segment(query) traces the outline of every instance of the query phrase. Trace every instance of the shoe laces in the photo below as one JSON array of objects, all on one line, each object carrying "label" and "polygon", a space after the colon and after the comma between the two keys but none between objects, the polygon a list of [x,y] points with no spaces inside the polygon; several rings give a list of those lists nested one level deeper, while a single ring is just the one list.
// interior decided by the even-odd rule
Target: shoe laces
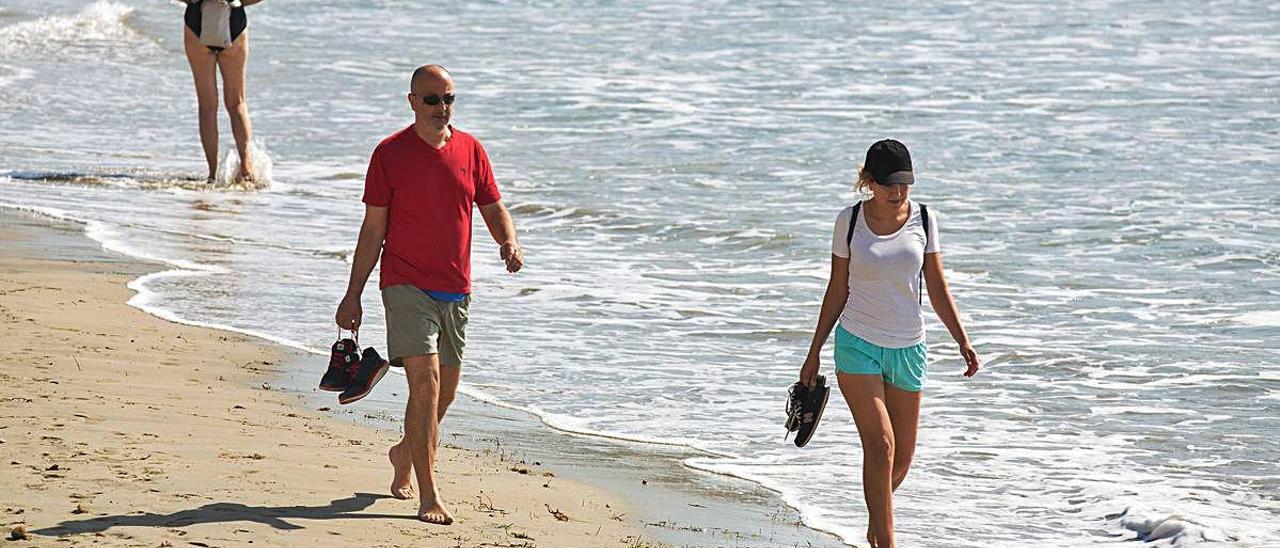
[{"label": "shoe laces", "polygon": [[786,414],[788,418],[786,422],[786,426],[789,432],[798,429],[801,422],[800,418],[803,398],[800,392],[803,386],[799,382],[788,388],[788,398],[786,404]]},{"label": "shoe laces", "polygon": [[346,355],[346,359],[348,362],[347,366],[350,376],[353,377],[359,373],[363,361],[361,355],[358,351],[352,351]]}]

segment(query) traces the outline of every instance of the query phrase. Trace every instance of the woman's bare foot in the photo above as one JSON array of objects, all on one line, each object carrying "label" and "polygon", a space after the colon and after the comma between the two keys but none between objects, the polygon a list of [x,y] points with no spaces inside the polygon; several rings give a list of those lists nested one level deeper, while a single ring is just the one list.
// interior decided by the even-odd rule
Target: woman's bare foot
[{"label": "woman's bare foot", "polygon": [[440,501],[438,496],[433,496],[430,501],[426,500],[421,501],[418,515],[420,520],[429,523],[443,525],[450,525],[453,521],[453,517],[443,505]]},{"label": "woman's bare foot", "polygon": [[249,184],[251,185],[256,183],[256,177],[255,170],[253,165],[242,160],[235,181],[241,184]]},{"label": "woman's bare foot", "polygon": [[399,499],[411,499],[414,494],[411,478],[413,469],[410,457],[400,445],[396,444],[391,447],[387,455],[393,467],[393,479],[390,490],[392,496]]},{"label": "woman's bare foot", "polygon": [[873,529],[869,518],[867,529],[867,537],[868,543],[871,548],[875,548],[878,546],[876,542]]}]

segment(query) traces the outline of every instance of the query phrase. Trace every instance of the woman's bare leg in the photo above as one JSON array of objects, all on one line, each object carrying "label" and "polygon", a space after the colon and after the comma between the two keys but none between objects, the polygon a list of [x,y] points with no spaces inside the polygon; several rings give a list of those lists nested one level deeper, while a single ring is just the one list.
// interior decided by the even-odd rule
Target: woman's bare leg
[{"label": "woman's bare leg", "polygon": [[893,427],[885,401],[884,384],[881,375],[861,375],[837,373],[839,386],[854,416],[864,452],[862,475],[865,500],[868,508],[871,528],[868,539],[873,548],[894,548],[892,489],[892,481],[895,443]]},{"label": "woman's bare leg", "polygon": [[249,51],[249,32],[246,28],[231,46],[218,54],[217,64],[222,76],[224,100],[230,119],[231,128],[241,162],[240,172],[236,178],[251,180],[256,176],[249,150],[252,138],[252,127],[245,99],[245,78],[247,59]]},{"label": "woman's bare leg", "polygon": [[217,85],[217,55],[199,42],[199,38],[185,25],[183,27],[185,52],[192,72],[196,91],[198,107],[199,132],[208,167],[208,178],[216,177],[218,158],[218,135],[217,114],[218,108]]},{"label": "woman's bare leg", "polygon": [[912,461],[916,447],[921,400],[923,392],[908,392],[886,384],[884,388],[885,402],[892,424],[895,442],[893,468],[893,481],[892,486],[895,491],[904,481]]}]

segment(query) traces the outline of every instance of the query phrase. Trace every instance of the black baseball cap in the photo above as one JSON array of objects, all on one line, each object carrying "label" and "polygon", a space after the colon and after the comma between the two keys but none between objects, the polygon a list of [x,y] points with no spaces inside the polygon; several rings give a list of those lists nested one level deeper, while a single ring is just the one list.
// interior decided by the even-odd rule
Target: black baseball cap
[{"label": "black baseball cap", "polygon": [[905,145],[894,139],[885,139],[875,143],[868,149],[864,166],[869,171],[876,182],[883,185],[902,184],[912,185],[914,180],[910,155]]}]

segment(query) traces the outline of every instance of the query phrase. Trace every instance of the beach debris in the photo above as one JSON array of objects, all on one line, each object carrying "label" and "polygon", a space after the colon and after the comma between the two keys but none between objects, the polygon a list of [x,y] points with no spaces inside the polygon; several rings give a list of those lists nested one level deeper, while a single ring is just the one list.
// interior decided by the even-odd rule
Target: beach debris
[{"label": "beach debris", "polygon": [[83,514],[89,512],[82,503],[77,503],[75,509],[70,513],[77,514]]},{"label": "beach debris", "polygon": [[685,526],[673,521],[663,520],[655,523],[649,522],[644,524],[649,526],[658,527],[675,530],[689,531],[699,533],[707,530],[706,528],[695,526]]},{"label": "beach debris", "polygon": [[495,512],[506,515],[508,511],[493,506],[493,501],[491,497],[482,490],[477,496],[478,502],[476,506],[478,511],[489,513],[491,518]]},{"label": "beach debris", "polygon": [[318,411],[331,411],[331,408],[326,406],[327,407],[322,407],[318,408]]},{"label": "beach debris", "polygon": [[267,382],[263,382],[261,386],[263,390],[271,390],[271,384]]},{"label": "beach debris", "polygon": [[642,479],[641,483],[643,484],[641,485],[647,485],[647,480]]},{"label": "beach debris", "polygon": [[550,513],[554,516],[556,520],[561,521],[568,521],[570,520],[569,516],[557,509],[554,509],[549,506],[549,504],[544,503],[544,505],[548,511]]},{"label": "beach debris", "polygon": [[555,477],[555,476],[552,472],[548,471],[546,471],[542,474],[544,478],[545,477]]},{"label": "beach debris", "polygon": [[44,470],[48,471],[56,471],[60,469],[59,465],[55,463],[49,466]]},{"label": "beach debris", "polygon": [[237,404],[232,407],[233,410],[237,409],[241,410],[245,409],[245,407],[241,405]]},{"label": "beach debris", "polygon": [[25,540],[29,538],[27,529],[24,524],[18,524],[11,527],[9,533],[8,538],[11,540]]},{"label": "beach debris", "polygon": [[264,455],[258,453],[246,454],[242,455],[224,451],[219,454],[219,458],[234,459],[239,459],[262,460],[266,458]]},{"label": "beach debris", "polygon": [[530,474],[530,470],[528,468],[522,467],[518,465],[512,465],[509,470],[524,475]]},{"label": "beach debris", "polygon": [[513,538],[524,540],[535,540],[534,538],[526,533],[517,531],[512,531],[511,534]]}]

